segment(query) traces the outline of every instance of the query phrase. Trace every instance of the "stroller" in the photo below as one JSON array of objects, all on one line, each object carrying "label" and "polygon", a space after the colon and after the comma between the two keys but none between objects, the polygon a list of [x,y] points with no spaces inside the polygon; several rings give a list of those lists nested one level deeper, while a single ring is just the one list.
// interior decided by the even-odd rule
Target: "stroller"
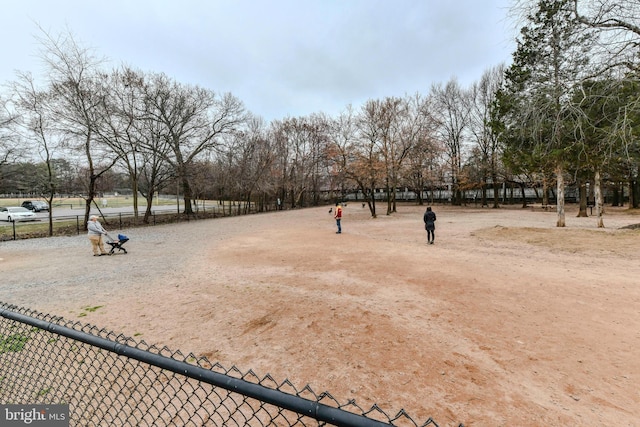
[{"label": "stroller", "polygon": [[111,246],[111,251],[110,249],[109,255],[113,255],[115,250],[118,249],[118,251],[122,251],[126,254],[127,254],[127,250],[122,246],[130,239],[125,235],[121,234],[118,234],[117,239],[118,240],[113,239],[108,233],[107,235],[107,239],[106,243]]}]

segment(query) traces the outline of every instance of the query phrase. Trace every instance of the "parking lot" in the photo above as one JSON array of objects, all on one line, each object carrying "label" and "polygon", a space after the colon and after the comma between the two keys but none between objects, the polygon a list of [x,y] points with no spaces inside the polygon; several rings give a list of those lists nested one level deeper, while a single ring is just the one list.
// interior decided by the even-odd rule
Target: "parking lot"
[{"label": "parking lot", "polygon": [[[75,219],[79,221],[84,221],[84,216],[85,212],[83,206],[70,204],[64,205],[54,206],[51,212],[52,217],[54,221],[67,221]],[[89,214],[111,216],[119,213],[126,214],[132,214],[133,210],[132,206],[122,206],[118,207],[106,207],[98,209],[94,207]],[[158,206],[154,206],[152,211],[162,213],[177,212],[177,205],[162,205]],[[48,221],[50,212],[44,211],[39,212],[35,212],[38,221]],[[0,221],[0,227],[12,226],[12,222]],[[144,215],[147,206],[138,209],[139,215]],[[0,202],[4,207],[9,205]],[[20,206],[18,204],[11,206]]]}]

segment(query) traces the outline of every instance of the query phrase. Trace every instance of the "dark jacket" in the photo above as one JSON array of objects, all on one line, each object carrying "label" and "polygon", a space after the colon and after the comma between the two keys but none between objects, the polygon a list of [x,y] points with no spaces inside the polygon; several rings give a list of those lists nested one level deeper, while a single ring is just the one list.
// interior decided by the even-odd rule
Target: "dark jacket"
[{"label": "dark jacket", "polygon": [[425,224],[425,229],[430,230],[434,230],[435,228],[436,214],[432,211],[426,211],[423,217],[423,220]]}]

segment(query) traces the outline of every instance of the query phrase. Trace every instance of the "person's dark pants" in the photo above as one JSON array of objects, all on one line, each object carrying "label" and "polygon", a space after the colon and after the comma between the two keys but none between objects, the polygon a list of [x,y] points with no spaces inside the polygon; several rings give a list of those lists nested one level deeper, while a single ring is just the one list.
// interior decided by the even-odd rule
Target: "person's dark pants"
[{"label": "person's dark pants", "polygon": [[336,219],[336,222],[338,230],[337,233],[341,233],[341,219]]},{"label": "person's dark pants", "polygon": [[428,241],[429,243],[433,243],[435,236],[435,230],[433,229],[427,229],[427,233]]}]

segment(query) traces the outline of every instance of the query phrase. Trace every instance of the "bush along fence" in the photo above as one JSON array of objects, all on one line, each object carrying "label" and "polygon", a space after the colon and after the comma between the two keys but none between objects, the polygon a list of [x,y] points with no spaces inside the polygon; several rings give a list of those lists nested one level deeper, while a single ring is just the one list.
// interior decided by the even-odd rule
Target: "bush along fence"
[{"label": "bush along fence", "polygon": [[[365,411],[352,400],[342,405],[327,392],[316,394],[308,385],[299,390],[287,380],[278,384],[270,375],[259,378],[252,370],[244,373],[235,367],[228,369],[191,354],[187,355],[151,345],[86,324],[44,314],[0,302],[0,403],[11,405],[69,405],[69,426],[291,426],[324,425],[347,426],[418,426],[404,410],[391,417],[376,405]],[[420,426],[439,426],[431,418]]]}]

